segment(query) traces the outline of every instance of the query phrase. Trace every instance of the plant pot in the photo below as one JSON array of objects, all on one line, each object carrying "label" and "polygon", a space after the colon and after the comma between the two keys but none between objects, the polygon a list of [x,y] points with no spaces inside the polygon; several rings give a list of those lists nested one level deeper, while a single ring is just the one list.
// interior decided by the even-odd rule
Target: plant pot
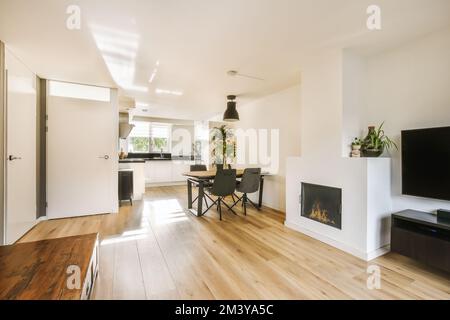
[{"label": "plant pot", "polygon": [[384,150],[376,149],[366,149],[362,151],[364,157],[380,157],[382,155],[383,151]]},{"label": "plant pot", "polygon": [[352,145],[352,150],[360,150],[361,149],[361,145]]}]

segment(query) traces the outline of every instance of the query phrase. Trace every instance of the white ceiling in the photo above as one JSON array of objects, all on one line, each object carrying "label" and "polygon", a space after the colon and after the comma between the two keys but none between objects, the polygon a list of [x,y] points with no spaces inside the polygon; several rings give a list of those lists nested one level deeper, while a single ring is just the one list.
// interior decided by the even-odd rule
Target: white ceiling
[{"label": "white ceiling", "polygon": [[[226,94],[237,94],[240,104],[299,82],[303,57],[322,48],[332,46],[356,48],[367,55],[446,26],[450,23],[450,0],[212,0],[0,0],[0,37],[35,73],[44,78],[107,86],[119,87],[123,93],[149,105],[146,112],[137,112],[151,116],[193,119],[207,118],[225,109]],[[366,7],[374,2],[382,8],[382,31],[369,32],[366,27]],[[71,31],[66,28],[66,8],[73,3],[80,6],[82,19],[81,30]],[[228,69],[265,79],[264,81],[226,76]],[[156,88],[183,92],[183,96],[162,96],[155,93]],[[153,84],[148,82],[157,61],[159,65]]]}]

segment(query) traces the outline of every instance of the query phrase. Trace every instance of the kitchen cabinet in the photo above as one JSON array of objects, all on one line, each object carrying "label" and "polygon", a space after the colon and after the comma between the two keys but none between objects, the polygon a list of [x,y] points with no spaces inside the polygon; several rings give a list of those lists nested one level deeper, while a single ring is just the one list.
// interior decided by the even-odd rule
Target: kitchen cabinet
[{"label": "kitchen cabinet", "polygon": [[146,161],[145,166],[145,180],[146,184],[163,183],[170,182],[172,178],[172,161],[168,160],[155,160],[151,161]]},{"label": "kitchen cabinet", "polygon": [[188,172],[190,167],[190,166],[189,162],[188,164],[184,161],[172,161],[172,181],[175,182],[182,182],[187,180],[187,177],[183,176],[183,173]]},{"label": "kitchen cabinet", "polygon": [[191,162],[176,160],[151,160],[145,162],[145,184],[164,184],[177,183],[181,182],[186,181],[186,177],[182,175],[185,172],[189,171],[189,169]]}]

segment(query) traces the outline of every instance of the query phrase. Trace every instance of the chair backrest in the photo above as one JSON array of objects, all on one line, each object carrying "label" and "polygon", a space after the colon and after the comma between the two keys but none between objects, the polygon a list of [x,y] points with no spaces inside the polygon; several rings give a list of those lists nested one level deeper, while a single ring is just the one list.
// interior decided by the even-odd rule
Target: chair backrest
[{"label": "chair backrest", "polygon": [[227,196],[233,194],[236,188],[236,170],[232,169],[226,169],[217,171],[213,184],[211,191],[212,194],[218,196]]},{"label": "chair backrest", "polygon": [[207,171],[207,166],[205,165],[201,165],[197,164],[195,165],[190,165],[190,170],[191,172],[198,171]]},{"label": "chair backrest", "polygon": [[246,193],[253,193],[258,191],[259,189],[261,174],[261,168],[248,168],[246,169],[245,169],[240,183],[237,189],[239,192]]}]

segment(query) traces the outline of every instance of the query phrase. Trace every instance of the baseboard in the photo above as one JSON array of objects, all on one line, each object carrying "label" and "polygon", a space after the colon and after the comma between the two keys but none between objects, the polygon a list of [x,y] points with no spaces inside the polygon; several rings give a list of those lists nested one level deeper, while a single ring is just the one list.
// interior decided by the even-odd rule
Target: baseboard
[{"label": "baseboard", "polygon": [[320,241],[352,255],[356,257],[365,261],[369,261],[386,253],[389,251],[389,246],[385,246],[368,253],[355,248],[346,244],[305,228],[301,226],[296,223],[285,221],[285,226],[289,228],[302,233]]},{"label": "baseboard", "polygon": [[277,212],[281,214],[286,214],[285,210],[280,209],[272,206],[263,202],[262,204],[262,208],[266,208],[273,211]]},{"label": "baseboard", "polygon": [[44,220],[39,219],[42,217],[38,218],[34,221],[34,222],[32,226],[21,236],[12,244],[16,244],[21,242],[20,241],[36,227],[41,221],[46,220],[48,219],[42,219]]},{"label": "baseboard", "polygon": [[[276,211],[283,213],[285,213],[285,209],[282,209],[282,208],[272,204],[264,201],[264,197],[263,196],[262,206],[273,210]],[[251,194],[253,195],[249,195],[249,199],[256,203],[259,201],[258,194]]]},{"label": "baseboard", "polygon": [[386,253],[390,252],[390,246],[389,244],[382,247],[370,252],[366,254],[366,261],[369,261],[386,254]]},{"label": "baseboard", "polygon": [[185,185],[186,183],[186,181],[182,181],[178,182],[174,182],[156,183],[146,183],[145,186],[147,188],[159,187],[168,186],[176,186]]},{"label": "baseboard", "polygon": [[281,213],[285,213],[285,210],[282,209],[278,207],[272,205],[263,201],[262,204],[262,206]]}]

